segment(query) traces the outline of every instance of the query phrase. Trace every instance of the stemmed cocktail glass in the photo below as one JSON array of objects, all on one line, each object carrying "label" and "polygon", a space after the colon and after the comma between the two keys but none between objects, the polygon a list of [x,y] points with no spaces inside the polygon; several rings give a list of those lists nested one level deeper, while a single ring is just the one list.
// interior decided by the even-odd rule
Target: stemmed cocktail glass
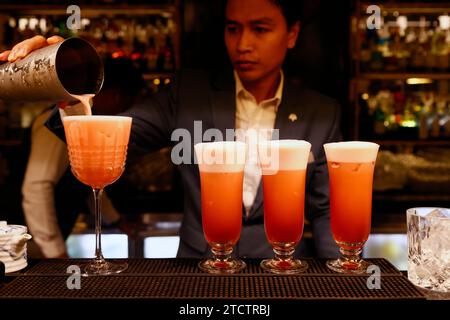
[{"label": "stemmed cocktail glass", "polygon": [[68,148],[69,158],[72,172],[78,180],[92,188],[95,202],[95,226],[96,240],[95,259],[83,267],[83,275],[107,275],[121,272],[127,268],[127,263],[106,261],[103,256],[101,246],[101,200],[104,187],[116,181],[124,171],[127,150],[130,134],[132,118],[117,116],[65,116],[63,121]]}]

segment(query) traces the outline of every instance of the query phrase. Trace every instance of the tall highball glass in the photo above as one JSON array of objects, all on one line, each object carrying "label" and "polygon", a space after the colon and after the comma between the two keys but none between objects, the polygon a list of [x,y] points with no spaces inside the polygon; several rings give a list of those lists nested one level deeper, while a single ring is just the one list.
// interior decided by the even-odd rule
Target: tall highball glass
[{"label": "tall highball glass", "polygon": [[261,267],[268,272],[279,274],[297,274],[305,271],[308,266],[306,262],[292,258],[295,248],[302,238],[304,222],[305,186],[307,165],[311,147],[310,143],[300,140],[275,140],[258,143],[259,159],[262,171],[264,203],[264,221],[266,236],[273,248],[276,257],[261,261]]},{"label": "tall highball glass", "polygon": [[333,236],[340,249],[341,256],[336,260],[327,261],[327,266],[334,271],[341,273],[365,273],[369,264],[361,258],[362,249],[370,234],[371,224],[372,194],[374,169],[379,145],[372,142],[350,141],[346,142],[330,143],[324,145],[328,165],[330,189],[330,199],[331,225]]},{"label": "tall highball glass", "polygon": [[202,224],[205,237],[212,250],[213,257],[199,263],[200,269],[209,273],[224,274],[237,272],[245,268],[245,263],[241,260],[231,256],[234,246],[240,237],[242,222],[243,176],[246,157],[246,144],[242,142],[228,141],[219,142],[199,143],[194,146],[199,167],[201,187]]}]

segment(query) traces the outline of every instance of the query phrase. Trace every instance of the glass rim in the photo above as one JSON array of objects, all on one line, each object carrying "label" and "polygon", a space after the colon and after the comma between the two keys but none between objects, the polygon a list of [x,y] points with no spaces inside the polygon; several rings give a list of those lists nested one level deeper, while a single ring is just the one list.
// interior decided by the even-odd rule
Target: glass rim
[{"label": "glass rim", "polygon": [[349,141],[333,142],[327,143],[323,145],[324,148],[341,149],[353,149],[374,148],[378,148],[381,146],[378,144],[373,142],[367,141],[359,141],[353,140],[355,141]]},{"label": "glass rim", "polygon": [[63,121],[70,120],[87,120],[85,121],[94,120],[124,120],[122,121],[128,120],[132,120],[133,118],[129,116],[108,115],[107,115],[72,115],[70,116],[61,117]]},{"label": "glass rim", "polygon": [[247,147],[246,143],[239,141],[217,141],[213,142],[201,142],[194,145],[195,162],[199,167],[199,171],[206,172],[238,172],[243,171],[246,163],[247,153]]},{"label": "glass rim", "polygon": [[258,147],[265,147],[286,148],[294,148],[298,147],[303,148],[307,148],[312,146],[311,143],[305,140],[289,139],[280,139],[276,140],[270,140],[258,142]]},{"label": "glass rim", "polygon": [[324,144],[323,148],[328,162],[353,163],[361,163],[374,162],[376,161],[380,145],[376,144],[377,143],[362,141],[343,141],[341,142],[333,142]]},{"label": "glass rim", "polygon": [[[434,210],[439,209],[450,213],[450,208],[438,207],[414,207],[406,210],[407,215],[411,215],[424,218],[427,218],[426,215],[422,215],[418,213],[419,208],[421,210],[429,209],[429,213],[430,212]],[[449,217],[430,217],[433,219],[437,219],[448,220],[450,219],[450,215]]]}]

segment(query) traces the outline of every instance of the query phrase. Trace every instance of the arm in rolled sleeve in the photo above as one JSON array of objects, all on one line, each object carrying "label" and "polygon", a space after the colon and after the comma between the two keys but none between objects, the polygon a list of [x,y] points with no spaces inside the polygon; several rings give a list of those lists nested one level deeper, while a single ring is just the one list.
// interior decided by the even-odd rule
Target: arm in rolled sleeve
[{"label": "arm in rolled sleeve", "polygon": [[[317,256],[321,258],[333,258],[338,256],[338,248],[332,236],[330,218],[329,189],[329,178],[326,158],[324,150],[322,145],[319,155],[316,160],[315,168],[310,186],[308,186],[307,202],[308,206],[307,210],[308,218],[311,222],[312,226]],[[340,128],[340,109],[338,104],[336,103],[329,132],[328,137],[324,143],[340,141],[342,138]]]}]

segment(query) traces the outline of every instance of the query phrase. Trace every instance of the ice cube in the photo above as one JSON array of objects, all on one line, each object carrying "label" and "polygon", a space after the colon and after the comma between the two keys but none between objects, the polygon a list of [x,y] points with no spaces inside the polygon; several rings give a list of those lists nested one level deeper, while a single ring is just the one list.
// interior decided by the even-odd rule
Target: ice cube
[{"label": "ice cube", "polygon": [[433,210],[424,216],[427,218],[450,218],[450,213],[446,210],[440,209],[438,208]]}]

